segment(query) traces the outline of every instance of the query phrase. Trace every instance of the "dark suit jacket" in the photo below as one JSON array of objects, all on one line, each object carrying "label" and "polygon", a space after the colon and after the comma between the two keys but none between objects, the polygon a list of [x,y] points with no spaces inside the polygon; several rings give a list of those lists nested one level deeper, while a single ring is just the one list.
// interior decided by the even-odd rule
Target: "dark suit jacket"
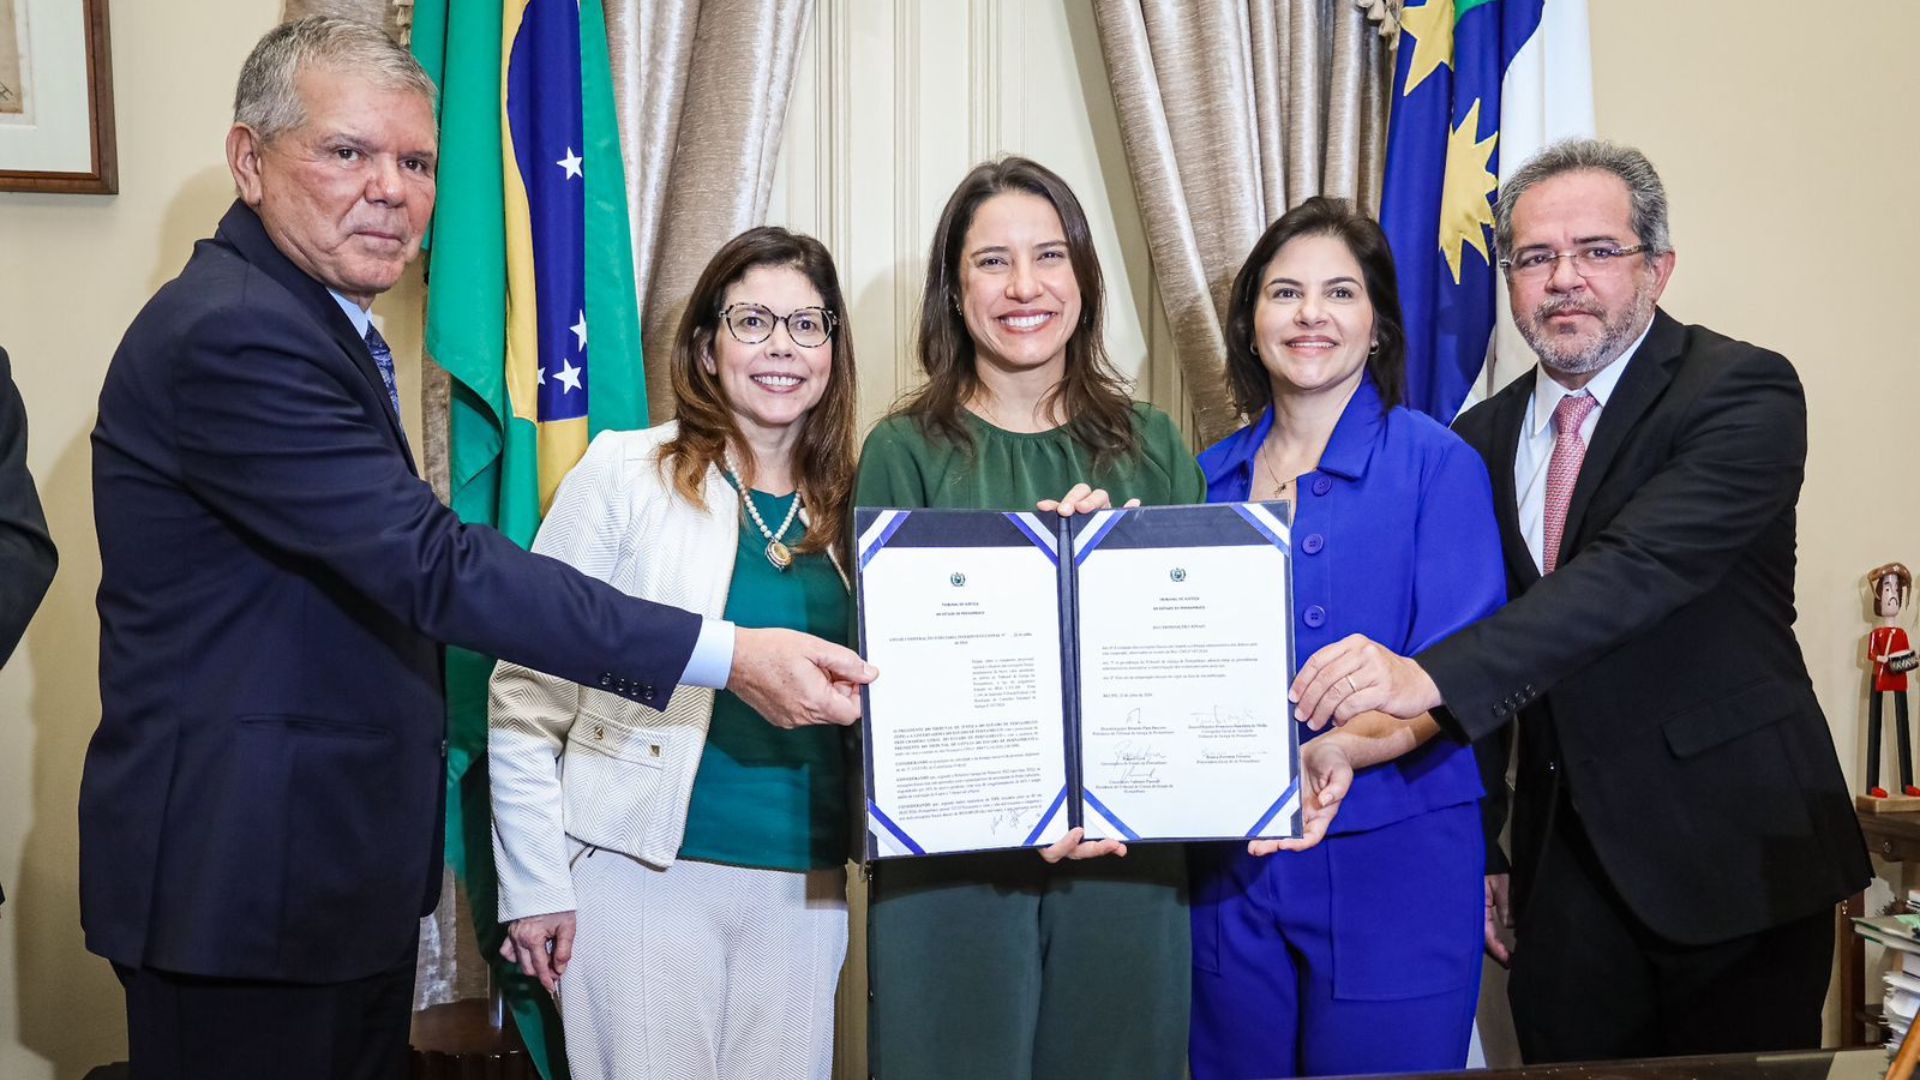
[{"label": "dark suit jacket", "polygon": [[93,441],[94,505],[101,552],[101,723],[87,751],[80,803],[82,920],[89,949],[120,963],[202,975],[322,982],[351,979],[404,964],[439,890],[445,780],[443,641],[665,707],[700,629],[695,615],[628,597],[555,561],[523,551],[489,528],[464,526],[414,473],[401,430],[369,352],[329,293],[276,250],[254,212],[237,202],[179,275],[149,302],[127,332],[105,379]]},{"label": "dark suit jacket", "polygon": [[1811,914],[1864,886],[1870,871],[1849,795],[1794,634],[1795,507],[1806,453],[1805,403],[1796,373],[1782,356],[1658,314],[1596,425],[1570,505],[1559,569],[1542,579],[1518,530],[1513,458],[1535,376],[1524,377],[1461,417],[1454,428],[1484,456],[1493,477],[1512,600],[1505,609],[1437,645],[1417,658],[1440,688],[1457,735],[1479,738],[1518,718],[1520,754],[1512,837],[1515,883],[1521,902],[1563,784],[1613,884],[1644,923],[1666,938],[1689,945],[1722,941]]},{"label": "dark suit jacket", "polygon": [[0,667],[9,659],[51,582],[57,563],[57,552],[51,540],[39,498],[26,465],[27,419],[21,397],[12,379],[8,353],[0,347]]},{"label": "dark suit jacket", "polygon": [[57,563],[57,552],[51,540],[36,489],[26,466],[27,420],[22,400],[12,380],[8,353],[0,347],[0,667],[9,659],[51,582]]}]

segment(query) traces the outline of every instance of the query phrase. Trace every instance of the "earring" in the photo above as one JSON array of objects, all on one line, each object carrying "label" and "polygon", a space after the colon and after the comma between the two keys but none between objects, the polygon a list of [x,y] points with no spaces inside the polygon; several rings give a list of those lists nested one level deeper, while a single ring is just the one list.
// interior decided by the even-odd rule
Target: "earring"
[{"label": "earring", "polygon": [[1374,340],[1371,345],[1367,355],[1370,358],[1376,355],[1379,351],[1380,347],[1380,343],[1378,340]]}]

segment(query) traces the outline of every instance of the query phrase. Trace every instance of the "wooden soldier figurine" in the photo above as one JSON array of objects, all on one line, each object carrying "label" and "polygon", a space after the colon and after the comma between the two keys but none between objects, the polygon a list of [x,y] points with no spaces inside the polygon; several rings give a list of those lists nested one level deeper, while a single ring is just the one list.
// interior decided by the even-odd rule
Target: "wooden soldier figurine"
[{"label": "wooden soldier figurine", "polygon": [[1902,792],[1908,796],[1920,796],[1920,788],[1914,785],[1907,695],[1909,671],[1920,665],[1905,630],[1894,623],[1908,600],[1913,579],[1909,569],[1895,561],[1876,568],[1866,575],[1875,600],[1875,612],[1883,622],[1869,634],[1867,653],[1872,666],[1872,677],[1868,732],[1868,794],[1875,798],[1887,798],[1888,791],[1880,786],[1879,751],[1881,740],[1882,694],[1891,692],[1894,696],[1899,772]]}]

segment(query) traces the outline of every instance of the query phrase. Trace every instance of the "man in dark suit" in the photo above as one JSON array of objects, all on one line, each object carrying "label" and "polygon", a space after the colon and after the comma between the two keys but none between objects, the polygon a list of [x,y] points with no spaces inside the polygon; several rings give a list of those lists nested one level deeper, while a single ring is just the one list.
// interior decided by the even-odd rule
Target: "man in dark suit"
[{"label": "man in dark suit", "polygon": [[[1378,708],[1403,717],[1431,711],[1458,737],[1480,739],[1516,720],[1519,752],[1511,839],[1516,923],[1509,996],[1523,1055],[1531,1062],[1818,1046],[1833,944],[1832,905],[1867,883],[1869,866],[1834,748],[1794,635],[1795,508],[1806,454],[1806,410],[1797,374],[1782,356],[1673,319],[1655,306],[1674,265],[1660,178],[1638,151],[1586,139],[1551,146],[1517,173],[1502,191],[1494,228],[1517,323],[1542,364],[1459,419],[1455,429],[1483,455],[1494,478],[1513,599],[1502,611],[1407,660],[1360,638],[1330,646],[1307,663],[1294,687],[1310,724]],[[1505,743],[1491,742],[1492,834],[1501,824]],[[1489,940],[1507,894],[1504,874],[1489,878]]]},{"label": "man in dark suit", "polygon": [[490,529],[464,526],[415,474],[401,424],[390,355],[367,310],[416,254],[434,202],[435,132],[431,84],[408,54],[378,30],[334,19],[305,19],[268,32],[244,65],[225,149],[240,198],[184,268],[138,315],[110,364],[93,437],[94,501],[101,552],[101,722],[88,750],[81,790],[81,903],[88,948],[112,960],[126,990],[133,1067],[139,1078],[320,1078],[404,1076],[417,926],[439,893],[445,773],[443,641],[497,656],[663,709],[680,682],[730,687],[775,724],[850,723],[859,713],[852,686],[873,676],[855,654],[798,633],[750,630],[628,597],[555,561],[524,552]]},{"label": "man in dark suit", "polygon": [[[26,465],[27,420],[22,400],[12,378],[7,350],[0,348],[0,667],[10,658],[51,582],[57,563],[57,552],[51,540],[37,492]],[[0,889],[0,904],[4,904],[4,891]]]}]

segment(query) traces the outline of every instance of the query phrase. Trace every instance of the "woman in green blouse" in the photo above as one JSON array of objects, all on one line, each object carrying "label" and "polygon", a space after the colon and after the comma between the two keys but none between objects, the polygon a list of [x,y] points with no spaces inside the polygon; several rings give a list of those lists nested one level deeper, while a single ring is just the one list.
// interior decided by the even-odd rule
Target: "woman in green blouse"
[{"label": "woman in green blouse", "polygon": [[[1132,400],[1102,346],[1103,283],[1085,214],[1066,182],[1042,166],[1017,156],[975,167],[948,200],[931,244],[917,349],[928,382],[870,433],[860,461],[855,502],[865,506],[1087,511],[1114,501],[1172,504],[1205,502],[1205,483],[1185,440],[1164,412]],[[955,1078],[1178,1077],[1185,1067],[1189,997],[1189,940],[1184,853],[1178,846],[1083,842],[1077,830],[1043,853],[1002,852],[886,862],[874,868],[870,907],[871,1073],[880,1080]]]}]

